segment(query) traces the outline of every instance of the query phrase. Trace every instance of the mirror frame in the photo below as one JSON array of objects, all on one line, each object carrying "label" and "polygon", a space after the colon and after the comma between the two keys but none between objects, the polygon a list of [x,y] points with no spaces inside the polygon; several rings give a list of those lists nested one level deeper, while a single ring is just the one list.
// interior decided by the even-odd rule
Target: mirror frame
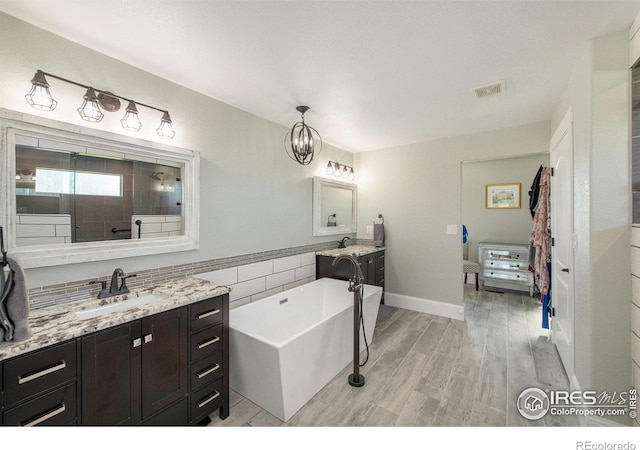
[{"label": "mirror frame", "polygon": [[[108,132],[87,128],[0,108],[0,145],[3,155],[0,168],[5,176],[0,186],[0,220],[5,232],[5,246],[7,252],[17,256],[24,268],[46,267],[60,265],[193,250],[199,248],[199,181],[200,157],[198,152]],[[183,192],[182,213],[184,220],[184,235],[178,236],[110,241],[101,241],[20,247],[16,243],[16,214],[15,177],[9,175],[15,173],[15,134],[44,138],[86,147],[103,155],[124,158],[132,155],[134,160],[168,164],[179,164],[185,167],[181,175]]]},{"label": "mirror frame", "polygon": [[[321,236],[345,234],[357,233],[357,222],[356,218],[357,200],[357,185],[352,183],[345,182],[316,176],[313,179],[313,236]],[[352,222],[350,226],[340,227],[332,227],[322,226],[323,218],[321,213],[322,205],[321,191],[322,187],[331,187],[348,190],[352,192]]]}]

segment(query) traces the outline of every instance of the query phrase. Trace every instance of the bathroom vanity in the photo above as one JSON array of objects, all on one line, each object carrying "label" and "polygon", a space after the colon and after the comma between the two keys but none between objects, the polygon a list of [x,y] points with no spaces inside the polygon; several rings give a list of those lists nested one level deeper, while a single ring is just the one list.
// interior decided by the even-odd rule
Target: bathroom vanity
[{"label": "bathroom vanity", "polygon": [[[30,426],[37,425],[183,425],[200,423],[217,409],[222,419],[229,415],[229,390],[228,289],[200,279],[187,278],[155,287],[152,292],[161,298],[145,305],[84,319],[81,311],[94,306],[90,300],[33,311],[30,323],[34,334],[32,338],[22,343],[7,342],[0,344],[2,382],[1,423],[5,425]],[[127,302],[120,296],[106,300]]]},{"label": "bathroom vanity", "polygon": [[[334,258],[341,254],[355,254],[362,269],[365,284],[373,285],[382,287],[384,292],[385,280],[385,251],[384,247],[377,247],[362,245],[353,245],[340,249],[338,248],[316,252],[316,278],[319,279],[324,277],[348,280],[353,274],[353,269],[349,261],[341,261],[334,267],[332,264]],[[384,303],[384,295],[381,302]]]}]

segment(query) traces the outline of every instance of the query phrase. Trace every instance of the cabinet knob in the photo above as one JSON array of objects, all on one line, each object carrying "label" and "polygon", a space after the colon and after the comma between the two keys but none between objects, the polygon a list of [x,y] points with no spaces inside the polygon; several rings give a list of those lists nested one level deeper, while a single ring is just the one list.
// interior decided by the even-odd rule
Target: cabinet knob
[{"label": "cabinet knob", "polygon": [[141,338],[137,338],[133,340],[132,347],[135,348],[140,346],[142,342]]},{"label": "cabinet knob", "polygon": [[145,344],[151,342],[153,338],[152,339],[152,334],[150,334],[152,333],[148,334],[144,336],[144,340]]}]

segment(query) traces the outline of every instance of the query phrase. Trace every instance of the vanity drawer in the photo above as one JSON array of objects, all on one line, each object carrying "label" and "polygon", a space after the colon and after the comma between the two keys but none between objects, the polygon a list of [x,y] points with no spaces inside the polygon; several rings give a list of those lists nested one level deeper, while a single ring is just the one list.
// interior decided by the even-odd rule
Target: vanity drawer
[{"label": "vanity drawer", "polygon": [[516,282],[529,283],[529,274],[524,272],[509,271],[503,270],[497,270],[485,269],[482,274],[484,279],[490,279],[510,281]]},{"label": "vanity drawer", "polygon": [[222,324],[220,324],[192,334],[190,338],[190,361],[193,362],[201,359],[206,356],[210,355],[222,349],[223,339],[223,328]]},{"label": "vanity drawer", "polygon": [[507,260],[484,260],[483,263],[484,267],[488,269],[510,270],[515,271],[528,270],[528,262],[520,260],[515,260],[511,261]]},{"label": "vanity drawer", "polygon": [[522,251],[515,249],[507,249],[485,248],[480,248],[481,257],[484,261],[485,259],[508,260],[526,260],[528,257],[528,253],[526,250]]},{"label": "vanity drawer", "polygon": [[4,363],[3,386],[5,407],[10,406],[17,402],[64,383],[75,379],[77,366],[76,353],[76,341],[72,340],[66,343],[41,350],[8,361]]},{"label": "vanity drawer", "polygon": [[219,296],[211,299],[202,301],[189,306],[189,314],[190,330],[193,331],[199,330],[223,321],[223,300],[224,296]]},{"label": "vanity drawer", "polygon": [[223,375],[223,352],[220,351],[210,356],[195,363],[190,366],[190,392],[198,389]]},{"label": "vanity drawer", "polygon": [[34,426],[37,425],[66,425],[75,423],[77,418],[76,403],[76,383],[71,383],[52,392],[8,410],[3,414],[4,425]]},{"label": "vanity drawer", "polygon": [[223,391],[223,378],[219,378],[219,379],[199,390],[192,393],[190,397],[190,422],[196,421],[210,414],[214,411],[222,406],[224,398]]}]

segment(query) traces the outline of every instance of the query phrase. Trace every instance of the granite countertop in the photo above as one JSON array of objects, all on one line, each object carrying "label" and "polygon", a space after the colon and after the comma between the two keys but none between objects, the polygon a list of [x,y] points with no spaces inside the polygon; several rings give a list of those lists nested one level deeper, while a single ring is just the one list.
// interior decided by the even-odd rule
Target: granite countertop
[{"label": "granite countertop", "polygon": [[[0,342],[0,361],[9,358],[67,340],[168,310],[230,292],[230,288],[201,279],[192,277],[168,282],[133,292],[103,299],[90,298],[30,311],[29,323],[33,333],[30,339],[20,342]],[[156,294],[160,298],[144,305],[134,306],[125,310],[106,313],[94,318],[81,319],[76,316],[75,312],[86,311],[101,306],[135,299],[146,294]]]},{"label": "granite countertop", "polygon": [[345,248],[337,248],[326,250],[316,252],[317,255],[325,256],[336,257],[342,254],[355,254],[357,257],[384,250],[386,247],[375,247],[371,245],[349,245]]}]

